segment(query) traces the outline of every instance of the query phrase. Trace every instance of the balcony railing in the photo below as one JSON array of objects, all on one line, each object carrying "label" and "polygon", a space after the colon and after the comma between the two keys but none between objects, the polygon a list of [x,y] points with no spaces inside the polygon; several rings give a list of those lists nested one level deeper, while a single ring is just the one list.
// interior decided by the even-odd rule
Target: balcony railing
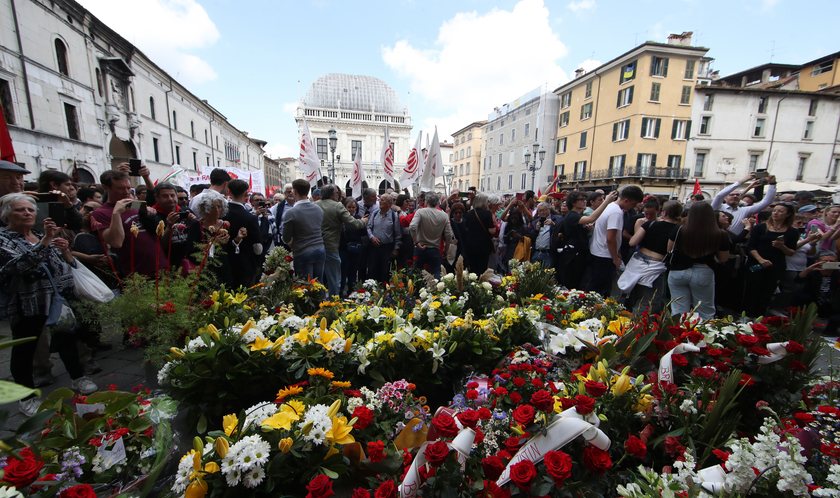
[{"label": "balcony railing", "polygon": [[689,168],[665,168],[642,166],[625,166],[617,168],[609,168],[591,171],[577,172],[572,174],[566,175],[566,181],[585,181],[624,178],[647,178],[677,180],[686,180],[689,176]]}]

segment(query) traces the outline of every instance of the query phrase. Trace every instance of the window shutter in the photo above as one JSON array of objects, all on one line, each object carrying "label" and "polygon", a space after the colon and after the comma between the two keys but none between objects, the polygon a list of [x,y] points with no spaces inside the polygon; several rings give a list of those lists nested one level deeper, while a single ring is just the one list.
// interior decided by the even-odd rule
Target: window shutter
[{"label": "window shutter", "polygon": [[583,120],[584,118],[584,111],[585,105],[582,105],[580,111],[580,119]]},{"label": "window shutter", "polygon": [[655,128],[654,137],[657,138],[659,137],[661,121],[661,118],[656,118]]},{"label": "window shutter", "polygon": [[663,68],[663,72],[662,76],[665,77],[667,77],[668,70],[669,58],[664,58]]},{"label": "window shutter", "polygon": [[641,168],[642,162],[642,158],[643,154],[642,153],[638,153],[637,156],[637,162],[636,164],[637,168]]},{"label": "window shutter", "polygon": [[657,154],[652,154],[651,157],[651,168],[654,168],[656,165],[656,160]]},{"label": "window shutter", "polygon": [[651,58],[651,64],[650,73],[651,75],[655,75],[656,74],[655,69],[657,57],[653,56]]},{"label": "window shutter", "polygon": [[621,106],[621,104],[622,92],[625,90],[621,90],[618,92],[617,103],[617,108]]},{"label": "window shutter", "polygon": [[672,124],[672,134],[671,138],[674,139],[676,139],[677,133],[677,128],[678,120],[674,120]]},{"label": "window shutter", "polygon": [[685,139],[687,140],[690,136],[691,122],[692,124],[691,120],[687,120],[686,123]]},{"label": "window shutter", "polygon": [[630,86],[628,90],[629,92],[628,100],[628,104],[632,104],[634,86]]},{"label": "window shutter", "polygon": [[612,174],[614,162],[614,158],[615,157],[611,156],[609,162],[609,170],[610,174]]},{"label": "window shutter", "polygon": [[617,137],[618,125],[620,123],[616,122],[613,126],[612,141],[615,142]]},{"label": "window shutter", "polygon": [[642,120],[642,127],[641,136],[644,137],[646,136],[648,118],[643,117]]}]

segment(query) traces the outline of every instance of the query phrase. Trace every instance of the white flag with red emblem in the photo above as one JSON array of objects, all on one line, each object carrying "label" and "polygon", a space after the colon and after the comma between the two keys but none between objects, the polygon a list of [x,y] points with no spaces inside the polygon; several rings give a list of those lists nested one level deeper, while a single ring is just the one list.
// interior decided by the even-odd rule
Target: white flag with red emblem
[{"label": "white flag with red emblem", "polygon": [[319,180],[323,176],[321,172],[320,163],[313,140],[307,125],[305,118],[303,120],[303,128],[301,138],[299,163],[300,161],[300,168],[303,172],[306,180],[311,186],[315,186]]},{"label": "white flag with red emblem", "polygon": [[358,148],[354,160],[354,164],[350,181],[352,192],[351,196],[354,198],[358,198],[362,196],[363,183],[365,180],[365,174],[362,165],[361,148]]},{"label": "white flag with red emblem", "polygon": [[399,180],[401,187],[405,188],[412,184],[419,179],[422,170],[421,161],[422,149],[421,151],[422,139],[422,129],[418,134],[415,145],[410,151],[407,163],[402,172]]},{"label": "white flag with red emblem", "polygon": [[436,178],[443,176],[443,166],[437,129],[435,127],[435,132],[432,140],[430,149],[428,150],[425,167],[420,182],[421,191],[427,192],[434,191]]},{"label": "white flag with red emblem", "polygon": [[386,127],[383,146],[380,158],[380,161],[383,165],[384,175],[384,179],[389,182],[393,189],[395,188],[394,179],[394,165],[393,150],[390,142],[389,133],[389,128],[387,125]]}]

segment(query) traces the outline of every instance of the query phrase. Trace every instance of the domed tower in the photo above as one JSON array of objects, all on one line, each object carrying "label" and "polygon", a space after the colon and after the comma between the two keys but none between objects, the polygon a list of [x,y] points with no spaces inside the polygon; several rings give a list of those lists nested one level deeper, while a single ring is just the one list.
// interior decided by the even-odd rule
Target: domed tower
[{"label": "domed tower", "polygon": [[319,157],[322,161],[322,171],[328,178],[332,156],[329,143],[329,128],[336,129],[337,142],[335,153],[335,183],[342,188],[348,189],[356,150],[361,150],[367,185],[383,192],[388,188],[400,189],[400,185],[391,185],[383,178],[383,165],[379,162],[386,126],[389,127],[390,140],[394,149],[395,178],[399,178],[402,166],[406,163],[410,147],[409,138],[411,127],[409,109],[403,105],[397,93],[384,81],[371,76],[330,73],[319,77],[311,83],[303,99],[299,101],[295,118],[299,130],[302,130],[303,121],[305,117]]}]

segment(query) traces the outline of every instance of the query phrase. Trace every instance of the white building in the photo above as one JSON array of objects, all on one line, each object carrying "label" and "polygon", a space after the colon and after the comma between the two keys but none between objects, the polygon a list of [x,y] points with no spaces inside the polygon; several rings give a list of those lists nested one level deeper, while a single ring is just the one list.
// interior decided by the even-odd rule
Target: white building
[{"label": "white building", "polygon": [[258,143],[230,124],[220,112],[187,90],[130,43],[105,25],[73,0],[0,0],[0,99],[18,161],[34,173],[26,179],[34,179],[46,168],[72,174],[75,163],[82,182],[97,182],[101,173],[130,158],[142,158],[151,170],[154,179],[170,173],[173,164],[194,172],[201,166],[224,166],[255,170],[261,169],[263,150]]},{"label": "white building", "polygon": [[[325,177],[330,177],[329,168],[332,158],[332,152],[329,146],[329,128],[336,128],[337,142],[335,152],[335,183],[348,189],[356,151],[361,149],[362,163],[366,179],[366,186],[377,188],[383,193],[388,187],[400,189],[399,175],[413,145],[410,141],[411,123],[409,109],[403,106],[397,93],[384,81],[370,76],[331,73],[318,77],[310,86],[304,98],[298,104],[295,118],[298,128],[302,131],[304,116],[322,163],[322,171]],[[394,153],[394,175],[397,185],[391,185],[383,178],[383,166],[380,161],[386,125],[390,128],[389,133]],[[298,178],[303,178],[300,168],[296,166],[295,171]]]},{"label": "white building", "polygon": [[[555,143],[559,116],[559,97],[545,87],[539,87],[515,100],[496,109],[488,115],[487,123],[482,126],[482,142],[480,191],[490,193],[506,193],[523,192],[529,189],[538,190],[553,180]],[[545,158],[541,163],[538,157],[532,183],[532,173],[525,162],[525,152],[530,153],[531,163],[534,159],[532,148],[534,143],[540,144],[538,148],[546,151]]]},{"label": "white building", "polygon": [[690,137],[686,152],[692,178],[684,184],[680,199],[691,193],[694,178],[698,178],[703,192],[711,196],[730,183],[757,169],[767,169],[769,173],[776,176],[778,182],[795,181],[821,185],[837,185],[840,162],[840,102],[835,95],[822,93],[761,87],[696,86],[692,113]]}]

